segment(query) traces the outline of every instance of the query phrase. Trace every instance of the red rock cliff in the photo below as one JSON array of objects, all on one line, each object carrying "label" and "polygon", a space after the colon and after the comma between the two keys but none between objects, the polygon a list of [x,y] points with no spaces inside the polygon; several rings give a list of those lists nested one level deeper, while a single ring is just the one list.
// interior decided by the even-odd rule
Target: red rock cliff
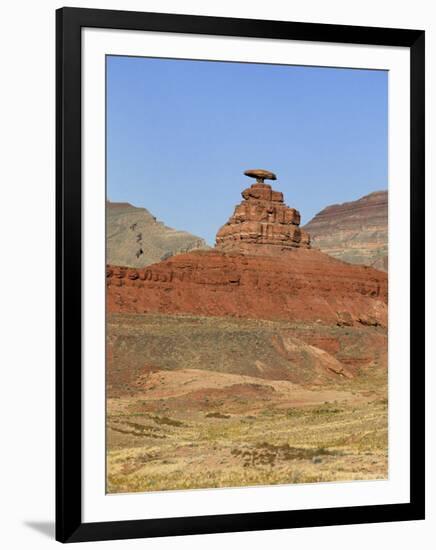
[{"label": "red rock cliff", "polygon": [[347,265],[316,250],[296,249],[280,260],[274,257],[224,253],[219,251],[200,251],[179,255],[143,269],[137,269],[107,266],[108,311],[147,313],[186,313],[210,316],[230,316],[250,318],[316,321],[331,324],[387,324],[387,275],[368,267]]},{"label": "red rock cliff", "polygon": [[217,245],[215,250],[192,252],[178,255],[141,269],[112,266],[107,267],[107,299],[109,311],[140,313],[191,314],[209,316],[229,316],[259,319],[280,319],[345,325],[360,323],[366,325],[387,325],[387,274],[372,268],[345,263],[309,247],[309,236],[299,229],[299,212],[283,204],[283,195],[264,183],[263,178],[275,179],[274,174],[264,171],[251,171],[258,179],[257,183],[242,193],[244,200],[236,209],[229,221],[217,234]]}]

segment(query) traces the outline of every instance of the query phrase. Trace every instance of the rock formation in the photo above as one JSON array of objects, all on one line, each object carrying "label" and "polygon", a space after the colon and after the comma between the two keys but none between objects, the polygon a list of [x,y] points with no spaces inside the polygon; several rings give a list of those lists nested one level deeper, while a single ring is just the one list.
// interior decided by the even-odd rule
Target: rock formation
[{"label": "rock formation", "polygon": [[314,217],[304,228],[310,233],[312,246],[336,258],[355,264],[368,265],[386,271],[388,266],[388,191],[381,191],[372,193],[358,200],[337,205],[328,206]]},{"label": "rock formation", "polygon": [[189,314],[208,316],[229,316],[258,319],[278,319],[350,326],[355,324],[387,326],[387,274],[369,267],[347,264],[309,247],[309,235],[299,230],[299,212],[283,204],[283,195],[264,183],[264,176],[242,194],[244,199],[226,225],[218,231],[216,249],[180,254],[142,269],[111,266],[107,268],[108,308],[110,312]]},{"label": "rock formation", "polygon": [[326,324],[349,325],[357,324],[372,325],[387,325],[387,275],[368,267],[347,264],[328,256],[317,250],[296,249],[280,258],[267,256],[227,253],[218,250],[196,251],[186,254],[181,254],[142,269],[107,266],[108,304],[109,311],[138,313],[164,313],[175,314],[186,313],[208,316],[314,321]]},{"label": "rock formation", "polygon": [[160,222],[145,208],[139,208],[127,203],[119,203],[107,202],[107,263],[135,267],[142,267],[154,263],[178,253],[187,252],[194,249],[207,249],[206,241],[185,231],[179,231],[166,226]]},{"label": "rock formation", "polygon": [[273,254],[280,253],[297,248],[310,248],[310,242],[309,235],[299,227],[300,221],[300,214],[296,209],[288,207],[284,202],[282,193],[272,189],[270,185],[264,183],[265,179],[277,179],[274,173],[263,170],[247,170],[244,175],[256,178],[256,182],[249,188],[242,191],[243,202],[237,205],[233,214],[228,221],[218,232],[216,238],[216,249],[227,252],[235,251],[250,254]]}]

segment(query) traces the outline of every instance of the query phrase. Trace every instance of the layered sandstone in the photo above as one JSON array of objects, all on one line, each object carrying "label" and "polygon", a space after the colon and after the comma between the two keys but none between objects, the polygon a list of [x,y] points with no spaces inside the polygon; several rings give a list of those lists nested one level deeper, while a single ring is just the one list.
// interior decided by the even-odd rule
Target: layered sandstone
[{"label": "layered sandstone", "polygon": [[304,228],[311,234],[312,246],[334,257],[350,263],[368,265],[386,271],[388,266],[388,191],[381,191],[372,193],[355,201],[329,206],[317,214]]},{"label": "layered sandstone", "polygon": [[[228,221],[218,232],[216,238],[216,249],[226,252],[236,251],[251,254],[269,254],[282,253],[297,248],[310,248],[310,242],[309,235],[299,227],[300,223],[300,213],[294,208],[290,208],[284,203],[283,194],[272,189],[270,185],[264,183],[263,178],[276,179],[274,174],[262,170],[246,171],[246,175],[259,177],[256,183],[242,192],[243,201],[236,206],[233,214]],[[270,174],[274,177],[269,177],[264,174]]]},{"label": "layered sandstone", "polygon": [[250,170],[245,174],[256,179],[256,183],[242,192],[243,201],[238,205],[226,225],[218,231],[216,248],[212,250],[198,251],[178,255],[140,269],[109,265],[107,269],[108,301],[108,312],[179,314],[226,317],[230,316],[243,318],[315,322],[348,326],[356,324],[387,326],[387,274],[373,268],[345,263],[310,247],[309,235],[299,228],[300,218],[298,211],[285,205],[282,194],[264,183],[265,179],[276,179],[274,174],[264,170]]},{"label": "layered sandstone", "polygon": [[387,274],[368,267],[346,264],[315,250],[301,248],[295,249],[281,257],[227,253],[217,250],[194,252],[178,255],[143,269],[107,266],[108,310],[114,312],[182,314],[186,313],[205,316],[231,316],[244,318],[281,319],[296,321],[315,321],[327,324],[341,324],[387,325]]}]

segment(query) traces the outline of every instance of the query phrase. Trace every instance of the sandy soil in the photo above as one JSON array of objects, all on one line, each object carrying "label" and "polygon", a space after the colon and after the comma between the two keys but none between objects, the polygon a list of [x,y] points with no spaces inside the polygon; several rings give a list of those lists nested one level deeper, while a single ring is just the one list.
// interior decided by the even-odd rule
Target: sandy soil
[{"label": "sandy soil", "polygon": [[[244,321],[188,319],[180,320],[143,317],[140,328],[138,318],[120,316],[112,320],[109,337],[122,334],[121,342],[113,343],[108,365],[107,436],[108,492],[171,490],[287,483],[305,483],[362,479],[382,479],[387,477],[387,387],[386,354],[382,352],[386,341],[379,329],[367,327],[358,331],[312,326],[265,325],[259,324],[246,325]],[[198,360],[184,362],[173,358],[187,356],[182,347],[166,352],[148,337],[143,347],[138,342],[146,325],[161,345],[163,335],[177,331],[176,346],[182,336],[187,346],[197,339],[193,331],[206,332],[210,341],[210,354],[216,355],[213,334],[221,334],[225,324],[230,337],[226,340],[235,354],[247,340],[239,337],[247,329],[262,344],[292,332],[292,357],[307,358],[306,368],[330,375],[303,376],[298,382],[275,377],[277,372],[265,363],[260,346],[258,354],[246,353],[246,374],[229,371],[232,354],[220,372],[207,363],[207,349],[197,349],[198,354],[208,368],[188,368]],[[122,354],[121,349],[135,350],[136,364]],[[297,367],[285,353],[291,373]],[[368,348],[368,342],[379,343],[378,347]],[[236,370],[245,362],[239,357]],[[340,374],[342,366],[349,375]],[[328,370],[331,363],[337,371]]]}]

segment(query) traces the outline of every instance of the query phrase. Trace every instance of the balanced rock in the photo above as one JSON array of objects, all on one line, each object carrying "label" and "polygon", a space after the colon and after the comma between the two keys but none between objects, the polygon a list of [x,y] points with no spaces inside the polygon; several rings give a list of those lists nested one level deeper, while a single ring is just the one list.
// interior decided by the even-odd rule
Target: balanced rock
[{"label": "balanced rock", "polygon": [[257,182],[242,192],[243,199],[228,222],[218,231],[216,249],[191,251],[185,254],[178,254],[143,268],[132,268],[114,265],[107,265],[107,306],[110,313],[139,313],[233,317],[274,320],[300,321],[345,327],[355,325],[375,327],[387,325],[388,301],[387,274],[370,267],[345,263],[309,246],[309,235],[299,228],[300,216],[297,210],[284,205],[282,193],[276,191],[259,179],[266,178],[265,173],[255,175]]},{"label": "balanced rock", "polygon": [[296,209],[288,207],[285,203],[281,192],[273,190],[270,185],[264,183],[264,179],[276,180],[276,175],[265,170],[246,170],[245,175],[256,178],[257,182],[242,192],[243,201],[236,206],[233,214],[228,221],[218,232],[216,238],[216,249],[223,251],[230,252],[234,251],[252,254],[271,254],[297,248],[310,248],[310,236],[300,228],[300,214]]},{"label": "balanced rock", "polygon": [[251,177],[256,179],[258,183],[264,183],[265,178],[266,179],[275,180],[277,179],[276,175],[272,172],[266,170],[260,169],[252,169],[244,171],[244,175]]}]

